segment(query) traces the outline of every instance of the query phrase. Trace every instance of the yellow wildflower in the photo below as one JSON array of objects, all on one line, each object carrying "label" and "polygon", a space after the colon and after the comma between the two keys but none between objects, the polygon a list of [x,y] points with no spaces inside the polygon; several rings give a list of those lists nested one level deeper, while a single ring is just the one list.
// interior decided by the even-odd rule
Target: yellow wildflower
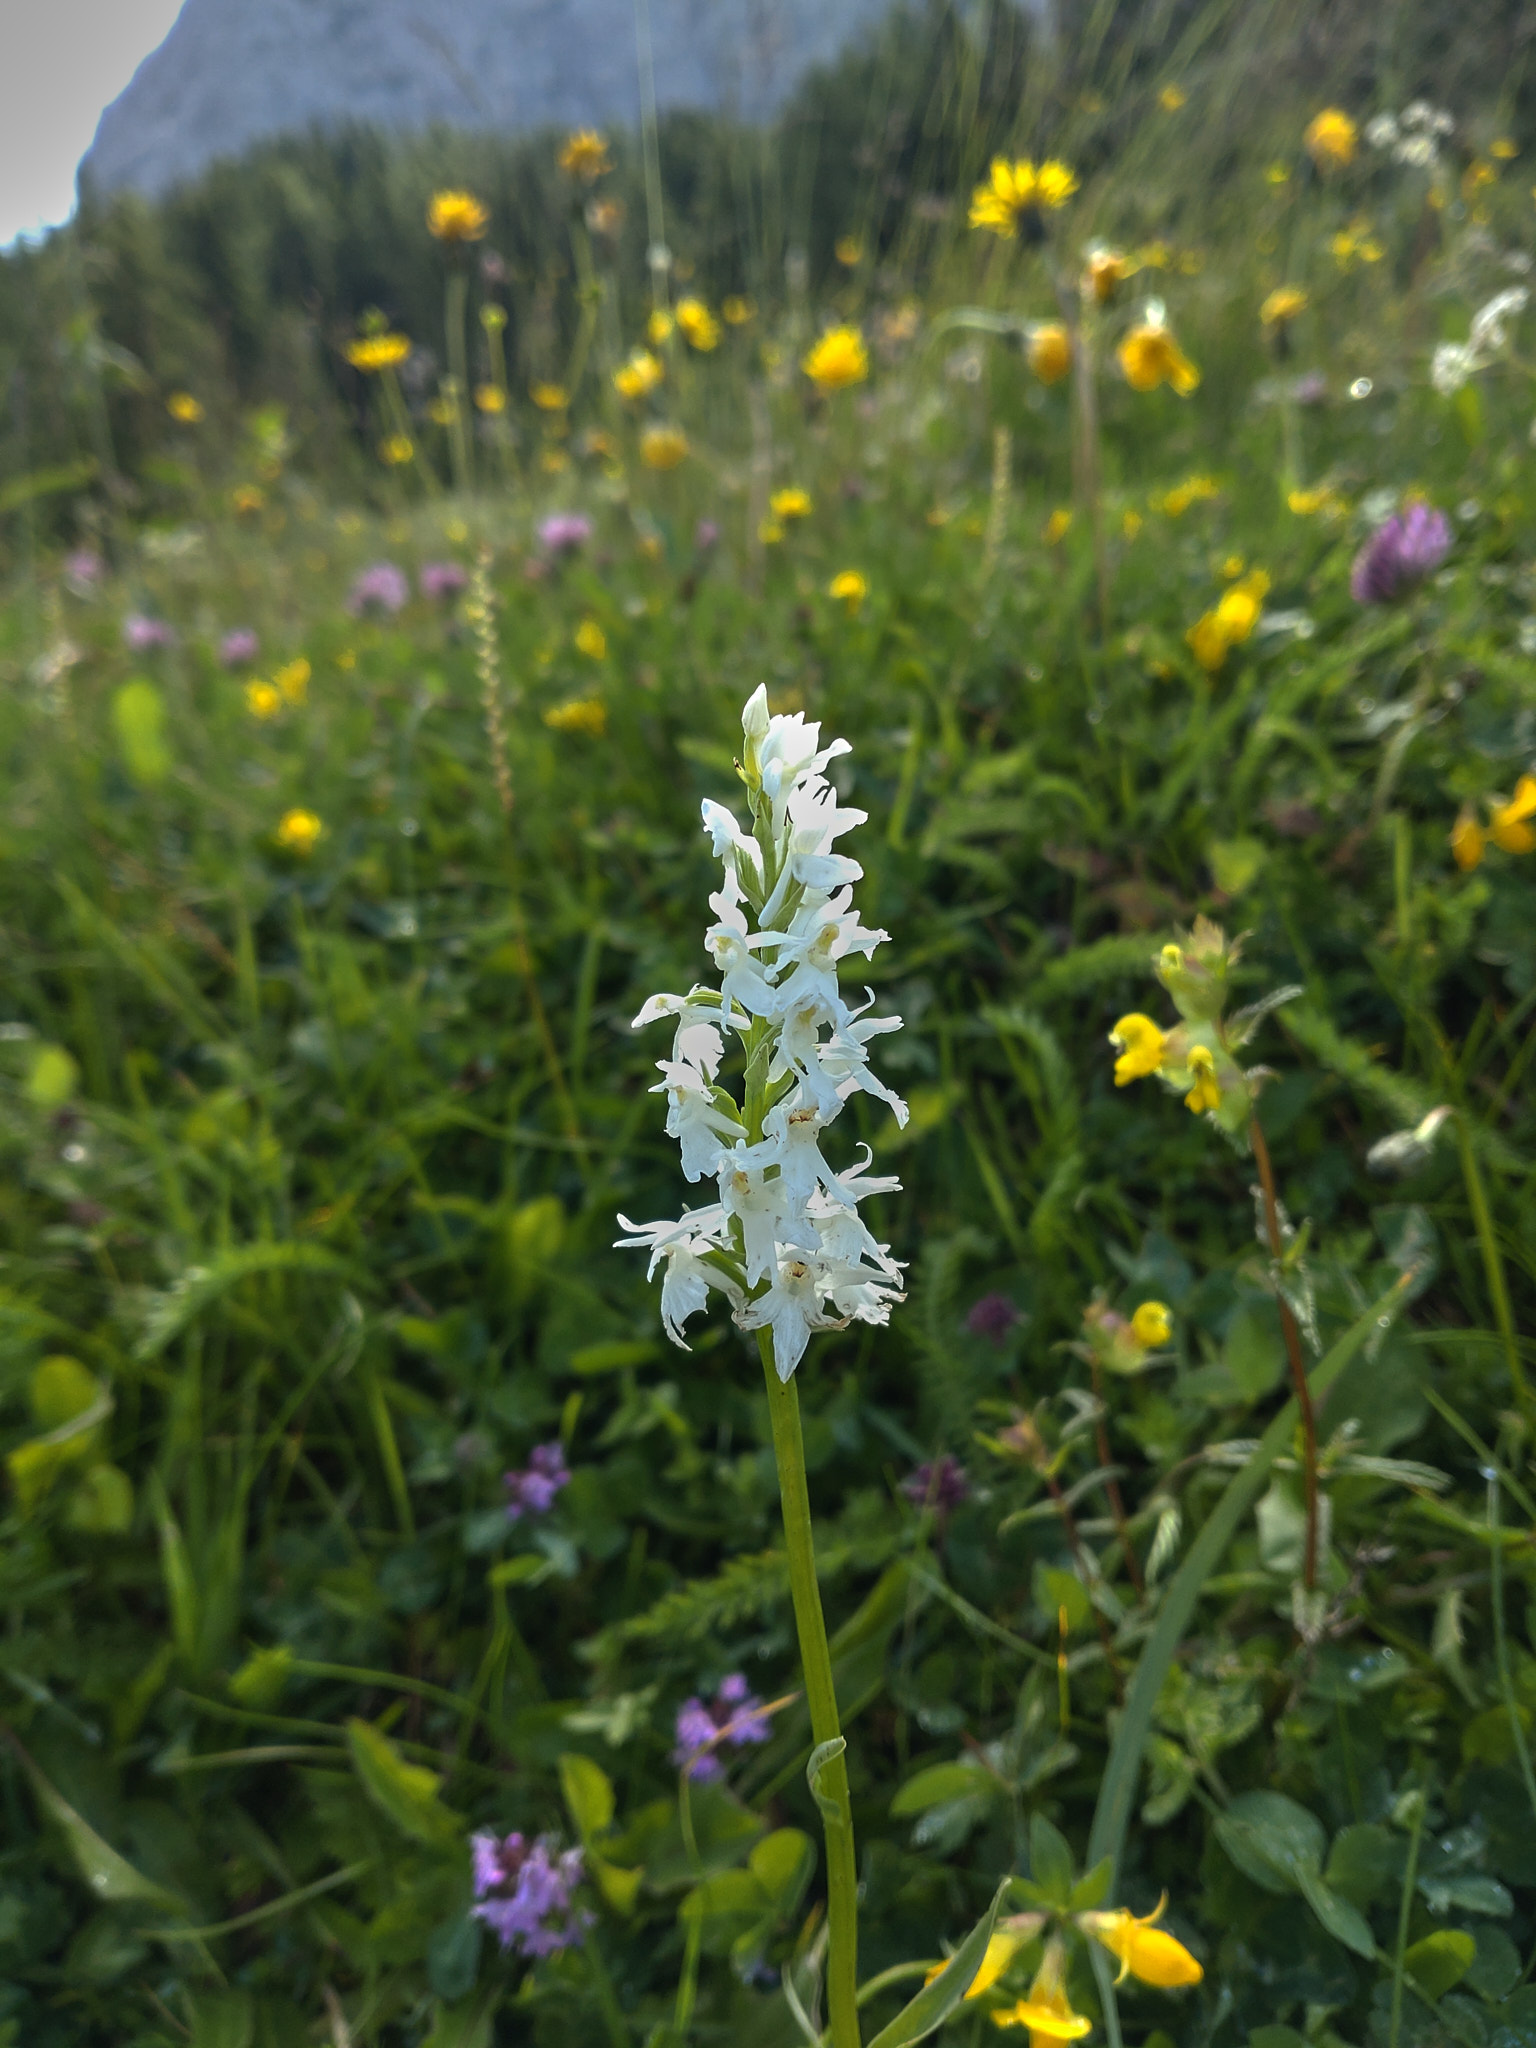
[{"label": "yellow wildflower", "polygon": [[1536,776],[1525,774],[1520,777],[1510,802],[1495,806],[1491,809],[1488,835],[1501,850],[1513,854],[1524,854],[1536,849],[1536,830],[1526,821],[1536,814]]},{"label": "yellow wildflower", "polygon": [[283,699],[280,691],[269,681],[254,679],[245,686],[245,698],[248,709],[254,717],[264,722],[276,716],[282,708]]},{"label": "yellow wildflower", "polygon": [[602,737],[606,730],[607,716],[605,706],[597,699],[574,699],[548,709],[543,716],[543,724],[554,731],[580,733],[596,738]]},{"label": "yellow wildflower", "polygon": [[276,827],[275,838],[278,845],[286,849],[306,856],[311,853],[324,828],[320,817],[310,809],[292,808],[285,813]]},{"label": "yellow wildflower", "polygon": [[484,414],[491,416],[500,415],[506,408],[506,395],[500,387],[493,383],[482,383],[474,389],[474,402],[477,409]]},{"label": "yellow wildflower", "polygon": [[455,398],[451,393],[432,400],[428,407],[428,415],[434,424],[444,427],[450,427],[456,423],[459,417],[459,409]]},{"label": "yellow wildflower", "polygon": [[1124,538],[1128,541],[1134,540],[1141,530],[1144,523],[1142,515],[1134,509],[1127,509],[1122,516],[1122,531]]},{"label": "yellow wildflower", "polygon": [[971,228],[984,228],[1007,240],[1016,237],[1021,220],[1045,210],[1059,210],[1076,190],[1079,182],[1070,167],[1051,159],[1037,166],[1026,158],[1011,162],[1000,156],[992,160],[988,181],[974,189],[969,216]]},{"label": "yellow wildflower", "polygon": [[756,310],[755,302],[748,297],[738,294],[731,294],[722,303],[721,312],[726,324],[733,326],[747,325],[755,316]]},{"label": "yellow wildflower", "polygon": [[579,623],[574,635],[574,645],[578,651],[594,660],[603,660],[607,653],[606,637],[599,623],[594,618],[586,617]]},{"label": "yellow wildflower", "polygon": [[1199,386],[1200,372],[1182,353],[1168,328],[1159,321],[1145,320],[1130,331],[1118,346],[1117,355],[1123,375],[1134,390],[1149,392],[1165,381],[1181,396],[1187,396]]},{"label": "yellow wildflower", "polygon": [[1291,175],[1291,167],[1283,161],[1274,161],[1266,168],[1265,175],[1266,182],[1277,187],[1289,182]]},{"label": "yellow wildflower", "polygon": [[1153,1913],[1139,1918],[1123,1908],[1082,1914],[1080,1923],[1088,1933],[1120,1961],[1119,1982],[1128,1974],[1157,1988],[1170,1989],[1201,1983],[1204,1969],[1195,1957],[1173,1937],[1155,1925],[1166,1908],[1166,1893]]},{"label": "yellow wildflower", "polygon": [[1489,156],[1502,161],[1511,160],[1519,154],[1518,144],[1509,136],[1500,136],[1489,145]]},{"label": "yellow wildflower", "polygon": [[863,381],[868,377],[869,362],[867,348],[860,330],[850,324],[831,328],[822,335],[802,360],[802,370],[823,393],[830,393]]},{"label": "yellow wildflower", "polygon": [[1309,302],[1307,292],[1299,287],[1283,286],[1271,292],[1263,301],[1260,311],[1261,323],[1267,327],[1282,327],[1300,314]]},{"label": "yellow wildflower", "polygon": [[1042,532],[1042,538],[1045,545],[1054,546],[1062,540],[1072,525],[1073,515],[1071,509],[1058,507],[1051,514]]},{"label": "yellow wildflower", "polygon": [[637,348],[614,374],[613,381],[616,389],[623,398],[632,400],[645,396],[663,381],[665,372],[661,361],[647,349]]},{"label": "yellow wildflower", "polygon": [[411,342],[402,333],[386,332],[358,337],[348,344],[345,352],[349,364],[365,374],[374,374],[402,364],[411,354]]},{"label": "yellow wildflower", "polygon": [[568,395],[563,386],[551,381],[539,381],[530,386],[530,396],[534,404],[539,410],[552,413],[564,411],[568,404]]},{"label": "yellow wildflower", "polygon": [[382,461],[389,466],[402,466],[411,462],[414,457],[414,444],[407,435],[396,434],[387,437],[380,445],[379,452]]},{"label": "yellow wildflower", "polygon": [[653,310],[648,319],[646,331],[648,340],[655,346],[663,344],[669,337],[673,330],[674,322],[671,313],[659,307]]},{"label": "yellow wildflower", "polygon": [[834,254],[839,264],[846,268],[855,268],[862,259],[863,251],[862,244],[856,236],[846,235],[839,238],[834,246]]},{"label": "yellow wildflower", "polygon": [[1133,267],[1130,259],[1121,252],[1097,245],[1087,253],[1083,285],[1100,305],[1111,301],[1119,284],[1131,275]]},{"label": "yellow wildflower", "polygon": [[185,391],[176,391],[169,395],[166,404],[167,413],[177,422],[186,425],[195,425],[204,418],[204,408],[195,396]]},{"label": "yellow wildflower", "polygon": [[868,594],[869,586],[867,580],[860,571],[847,569],[834,576],[828,586],[828,596],[843,604],[849,617],[856,615]]},{"label": "yellow wildflower", "polygon": [[264,493],[256,485],[244,485],[236,488],[231,495],[231,502],[234,510],[240,515],[249,515],[261,510],[265,502]]},{"label": "yellow wildflower", "polygon": [[1083,2039],[1091,2030],[1091,2022],[1071,2009],[1065,1986],[1064,1956],[1059,1943],[1053,1940],[1048,1946],[1028,1997],[1012,2008],[993,2013],[994,2023],[1003,2028],[1022,2026],[1028,2029],[1031,2048],[1044,2048],[1044,2044]]},{"label": "yellow wildflower", "polygon": [[784,538],[784,527],[776,521],[768,518],[760,522],[758,529],[758,539],[765,545],[771,546],[781,543]]},{"label": "yellow wildflower", "polygon": [[490,217],[488,209],[469,192],[456,189],[444,189],[432,195],[427,214],[427,224],[431,235],[436,239],[453,244],[465,243],[481,239],[487,231]]},{"label": "yellow wildflower", "polygon": [[505,330],[507,323],[507,314],[505,308],[493,303],[487,303],[480,308],[479,318],[483,329],[489,334],[498,334]]},{"label": "yellow wildflower", "polygon": [[1305,147],[1319,169],[1325,172],[1343,168],[1353,161],[1358,148],[1358,132],[1356,124],[1346,112],[1336,107],[1328,107],[1318,113],[1307,127],[1303,139]]},{"label": "yellow wildflower", "polygon": [[311,665],[307,659],[300,656],[278,669],[273,681],[285,702],[299,707],[306,701],[308,685],[312,675]]},{"label": "yellow wildflower", "polygon": [[1313,488],[1292,490],[1287,497],[1288,508],[1294,515],[1309,516],[1322,512],[1332,512],[1340,509],[1341,502],[1335,492],[1327,485]]},{"label": "yellow wildflower", "polygon": [[1208,1047],[1201,1045],[1191,1047],[1186,1066],[1192,1078],[1192,1086],[1183,1099],[1186,1107],[1194,1114],[1219,1108],[1222,1099],[1220,1087],[1216,1079],[1214,1055]]},{"label": "yellow wildflower", "polygon": [[1064,324],[1057,322],[1035,324],[1029,331],[1026,347],[1027,358],[1031,371],[1043,383],[1049,385],[1061,380],[1071,370],[1073,355],[1071,338]]},{"label": "yellow wildflower", "polygon": [[568,135],[558,158],[559,167],[568,174],[590,184],[612,168],[604,136],[592,130],[577,130]]},{"label": "yellow wildflower", "polygon": [[801,487],[791,486],[775,491],[769,499],[770,510],[774,518],[782,522],[807,517],[813,509],[813,503],[809,494]]},{"label": "yellow wildflower", "polygon": [[1493,165],[1482,159],[1474,159],[1462,175],[1461,186],[1463,197],[1470,200],[1482,189],[1496,182],[1498,174]]},{"label": "yellow wildflower", "polygon": [[1142,1013],[1129,1013],[1118,1020],[1109,1036],[1109,1042],[1119,1055],[1115,1063],[1115,1085],[1119,1087],[1157,1072],[1164,1062],[1166,1050],[1166,1036],[1154,1022]]},{"label": "yellow wildflower", "polygon": [[1178,112],[1187,102],[1188,94],[1179,84],[1171,83],[1163,88],[1159,94],[1159,105],[1165,112]]},{"label": "yellow wildflower", "polygon": [[[1030,1937],[1027,1933],[1011,1929],[1000,1929],[990,1937],[980,1965],[963,1998],[968,2001],[982,1996],[1004,1975],[1015,1957]],[[934,1964],[923,1981],[930,1984],[947,1966],[947,1960]]]},{"label": "yellow wildflower", "polygon": [[1270,579],[1264,571],[1255,570],[1243,577],[1223,594],[1216,608],[1215,616],[1218,624],[1230,643],[1236,644],[1245,640],[1251,635],[1261,616],[1263,601],[1270,588]]},{"label": "yellow wildflower", "polygon": [[1450,836],[1451,849],[1458,866],[1466,873],[1479,866],[1485,854],[1486,836],[1471,807],[1463,807]]},{"label": "yellow wildflower", "polygon": [[1164,1303],[1154,1300],[1141,1303],[1131,1317],[1131,1326],[1139,1342],[1147,1349],[1157,1348],[1169,1342],[1172,1329],[1171,1312]]},{"label": "yellow wildflower", "polygon": [[691,347],[700,352],[710,352],[718,346],[723,332],[720,325],[703,301],[691,297],[680,300],[675,311],[676,324]]},{"label": "yellow wildflower", "polygon": [[640,455],[646,466],[659,471],[669,471],[679,466],[689,455],[689,441],[680,429],[671,426],[655,425],[646,429],[640,439]]},{"label": "yellow wildflower", "polygon": [[1224,664],[1230,643],[1218,624],[1214,611],[1207,611],[1186,633],[1186,639],[1200,665],[1210,673],[1216,673]]},{"label": "yellow wildflower", "polygon": [[1223,560],[1221,571],[1224,578],[1230,581],[1242,576],[1246,565],[1243,556],[1233,553]]}]

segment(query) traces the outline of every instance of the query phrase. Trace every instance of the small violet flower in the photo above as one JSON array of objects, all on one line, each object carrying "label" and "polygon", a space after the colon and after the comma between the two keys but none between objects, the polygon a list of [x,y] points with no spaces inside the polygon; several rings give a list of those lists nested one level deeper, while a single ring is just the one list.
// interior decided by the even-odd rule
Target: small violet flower
[{"label": "small violet flower", "polygon": [[1425,579],[1443,562],[1451,547],[1451,530],[1444,513],[1419,501],[1384,523],[1357,554],[1351,572],[1351,595],[1361,604],[1389,604]]},{"label": "small violet flower", "polygon": [[234,669],[254,662],[259,651],[259,641],[256,632],[249,628],[242,627],[233,629],[224,635],[220,643],[219,652],[220,660],[226,668]]},{"label": "small violet flower", "polygon": [[105,564],[100,554],[91,549],[78,549],[65,556],[63,568],[66,583],[76,595],[87,596],[104,577]]},{"label": "small violet flower", "polygon": [[431,601],[440,601],[454,597],[467,586],[468,579],[466,571],[456,562],[436,562],[422,565],[418,573],[418,584],[422,597]]},{"label": "small violet flower", "polygon": [[176,635],[172,627],[164,621],[139,614],[130,614],[123,621],[123,641],[130,652],[143,653],[175,644]]},{"label": "small violet flower", "polygon": [[992,1292],[983,1296],[973,1305],[966,1318],[966,1328],[971,1334],[986,1337],[997,1349],[1001,1347],[1008,1333],[1021,1318],[1018,1308],[1008,1296],[999,1292]]},{"label": "small violet flower", "polygon": [[471,1839],[475,1901],[470,1913],[490,1928],[504,1948],[538,1958],[578,1943],[592,1923],[592,1915],[572,1905],[572,1893],[584,1874],[583,1852],[579,1847],[553,1854],[548,1836],[529,1843],[516,1830],[501,1838],[489,1832],[477,1832]]},{"label": "small violet flower", "polygon": [[724,1677],[711,1704],[707,1706],[696,1696],[685,1701],[676,1713],[674,1760],[680,1768],[686,1766],[689,1778],[705,1783],[723,1778],[724,1767],[715,1751],[723,1744],[741,1748],[769,1740],[771,1713],[749,1690],[744,1675],[737,1673]]},{"label": "small violet flower", "polygon": [[510,1521],[519,1521],[524,1515],[537,1516],[547,1513],[560,1490],[569,1483],[570,1478],[561,1444],[556,1441],[535,1447],[530,1454],[528,1467],[521,1471],[509,1471],[503,1477],[508,1490],[507,1516]]},{"label": "small violet flower", "polygon": [[545,518],[538,527],[538,539],[545,551],[554,556],[576,552],[590,540],[593,532],[591,521],[581,513],[556,513]]},{"label": "small violet flower", "polygon": [[368,612],[398,613],[410,599],[409,585],[404,574],[395,564],[386,561],[372,564],[358,575],[353,584],[347,603],[348,610],[356,617]]},{"label": "small violet flower", "polygon": [[942,1522],[970,1496],[970,1483],[959,1462],[946,1452],[937,1459],[920,1464],[902,1485],[903,1494],[920,1508],[932,1510]]}]

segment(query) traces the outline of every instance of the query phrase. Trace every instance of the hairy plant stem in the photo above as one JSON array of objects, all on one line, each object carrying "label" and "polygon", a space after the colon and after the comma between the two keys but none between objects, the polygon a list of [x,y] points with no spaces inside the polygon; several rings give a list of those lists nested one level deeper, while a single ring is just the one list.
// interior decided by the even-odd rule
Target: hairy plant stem
[{"label": "hairy plant stem", "polygon": [[[1297,1324],[1289,1304],[1277,1288],[1277,1301],[1293,1386],[1302,1426],[1306,1517],[1303,1581],[1309,1593],[1316,1585],[1319,1521],[1319,1494],[1316,1416],[1310,1392]],[[1284,1251],[1272,1163],[1257,1115],[1250,1119],[1249,1138],[1261,1184],[1266,1234],[1271,1255],[1278,1269]]]},{"label": "hairy plant stem", "polygon": [[[791,1592],[813,1739],[818,1748],[842,1739],[830,1652],[817,1579],[798,1400],[794,1380],[780,1381],[775,1365],[771,1331],[758,1332],[779,1478]],[[829,1935],[827,1988],[832,2048],[860,2048],[861,2036],[857,2010],[857,1872],[850,1797],[844,1756],[839,1752],[823,1764],[815,1789],[823,1818],[826,1843]]]}]

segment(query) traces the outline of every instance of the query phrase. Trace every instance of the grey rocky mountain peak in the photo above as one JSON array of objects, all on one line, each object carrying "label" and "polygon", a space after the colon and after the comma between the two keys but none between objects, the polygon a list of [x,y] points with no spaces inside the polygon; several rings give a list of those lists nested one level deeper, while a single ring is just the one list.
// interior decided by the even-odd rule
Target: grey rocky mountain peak
[{"label": "grey rocky mountain peak", "polygon": [[639,119],[635,6],[647,7],[659,105],[715,109],[756,117],[773,110],[809,65],[833,56],[853,33],[884,11],[884,0],[254,0],[185,0],[174,26],[102,117],[80,173],[99,193],[126,188],[154,196],[261,139],[355,120],[404,131],[438,124],[509,132],[541,126],[623,126]]}]

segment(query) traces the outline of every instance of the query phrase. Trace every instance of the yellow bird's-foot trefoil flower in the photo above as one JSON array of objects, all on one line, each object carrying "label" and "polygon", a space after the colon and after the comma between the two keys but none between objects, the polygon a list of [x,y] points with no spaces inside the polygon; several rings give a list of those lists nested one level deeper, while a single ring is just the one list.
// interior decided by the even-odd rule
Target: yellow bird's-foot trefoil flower
[{"label": "yellow bird's-foot trefoil flower", "polygon": [[1120,1961],[1119,1982],[1129,1975],[1159,1989],[1174,1989],[1201,1983],[1204,1974],[1202,1965],[1177,1939],[1156,1925],[1166,1908],[1166,1893],[1153,1913],[1139,1918],[1123,1908],[1079,1914],[1078,1925]]},{"label": "yellow bird's-foot trefoil flower", "polygon": [[1046,2044],[1080,2040],[1091,2032],[1091,2021],[1073,2010],[1065,1986],[1065,1952],[1059,1939],[1048,1942],[1042,1963],[1027,1997],[1011,2008],[993,2013],[994,2023],[1003,2028],[1023,2027],[1028,2029],[1030,2048],[1046,2048]]},{"label": "yellow bird's-foot trefoil flower", "polygon": [[802,359],[802,370],[821,392],[829,394],[865,380],[868,376],[869,362],[868,351],[860,329],[845,324],[825,332]]}]

